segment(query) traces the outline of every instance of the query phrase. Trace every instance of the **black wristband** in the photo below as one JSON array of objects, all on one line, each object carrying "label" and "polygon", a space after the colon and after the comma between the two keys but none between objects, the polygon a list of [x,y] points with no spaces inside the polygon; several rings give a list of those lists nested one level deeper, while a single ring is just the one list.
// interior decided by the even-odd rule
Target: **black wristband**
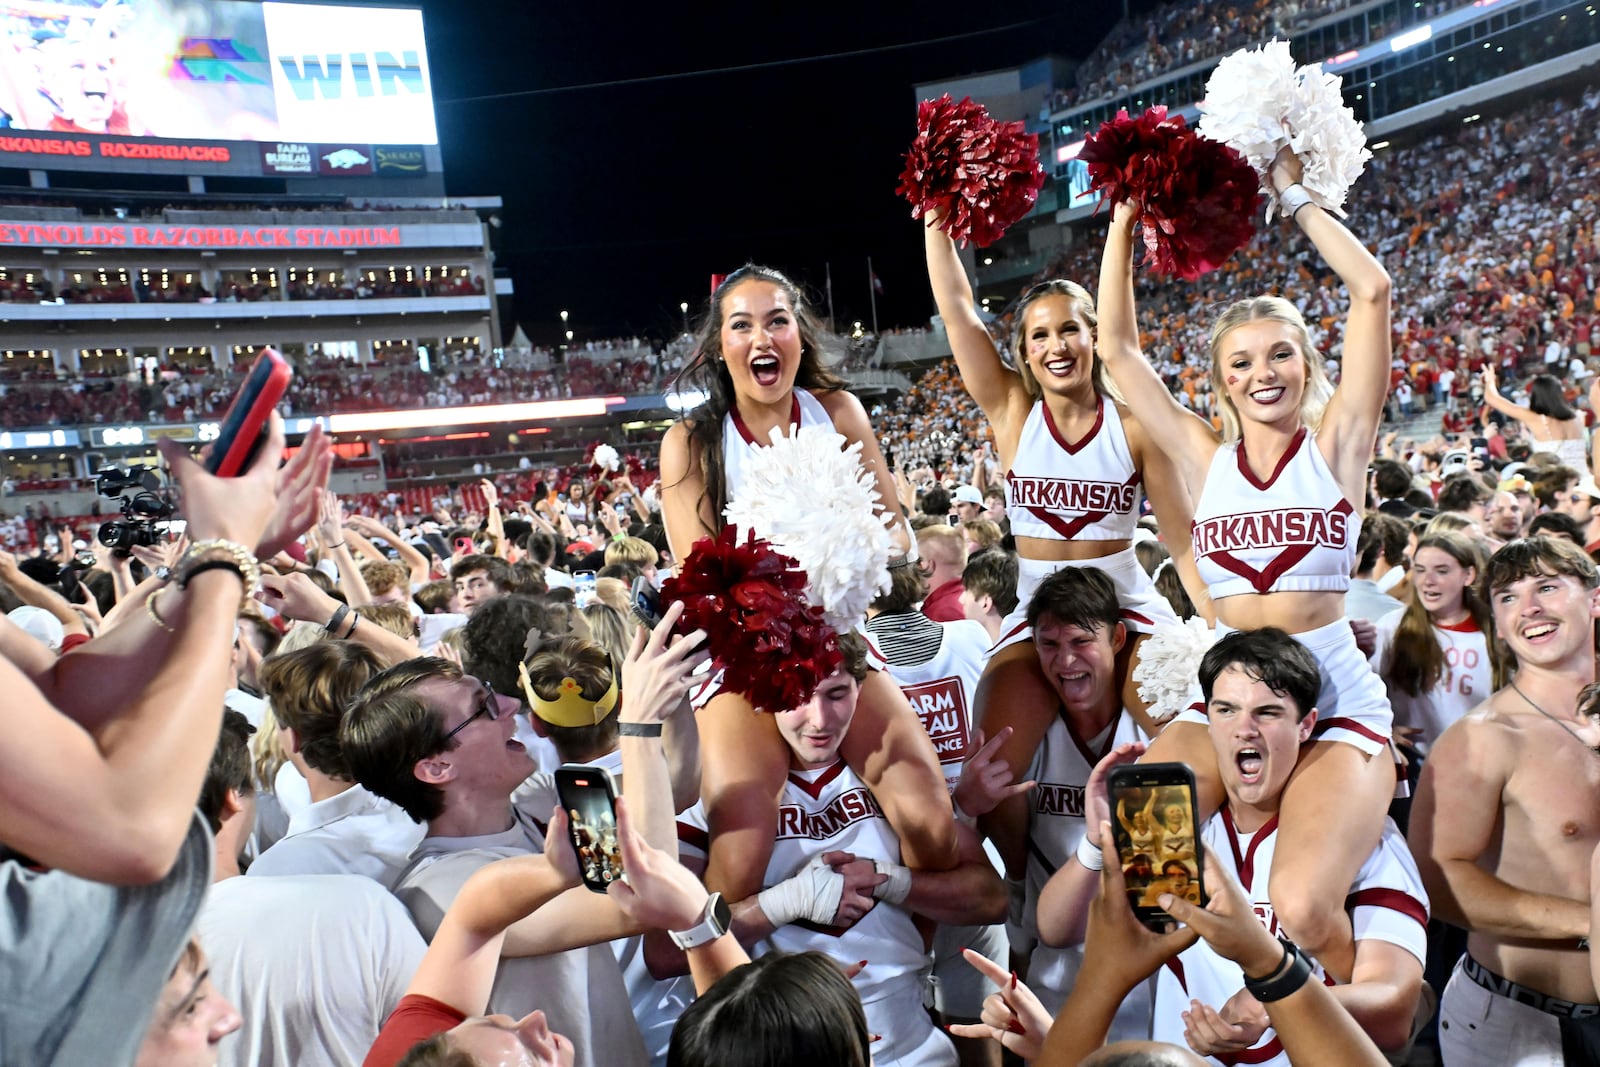
[{"label": "black wristband", "polygon": [[331,636],[335,634],[349,614],[351,610],[347,604],[341,603],[323,629]]},{"label": "black wristband", "polygon": [[209,570],[225,569],[230,571],[240,578],[241,584],[246,580],[243,570],[236,562],[226,559],[212,559],[202,561],[191,566],[185,570],[178,582],[178,587],[182,590],[186,590],[189,583],[196,575]]},{"label": "black wristband", "polygon": [[1265,1004],[1281,1000],[1298,991],[1311,976],[1313,968],[1311,961],[1291,940],[1281,939],[1284,945],[1286,966],[1280,967],[1277,973],[1268,978],[1259,980],[1245,977],[1245,989],[1259,1002]]},{"label": "black wristband", "polygon": [[663,724],[659,722],[653,723],[639,723],[622,721],[617,724],[620,736],[652,738],[658,738],[662,736],[663,730]]}]

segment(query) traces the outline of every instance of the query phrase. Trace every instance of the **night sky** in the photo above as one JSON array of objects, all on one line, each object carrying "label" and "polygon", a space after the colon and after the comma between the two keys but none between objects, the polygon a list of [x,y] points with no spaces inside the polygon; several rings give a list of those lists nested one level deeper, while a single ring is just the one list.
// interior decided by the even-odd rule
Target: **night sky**
[{"label": "night sky", "polygon": [[[505,201],[502,263],[516,280],[517,316],[537,342],[554,337],[559,309],[569,309],[577,339],[639,333],[663,338],[681,326],[680,300],[703,311],[711,273],[727,273],[747,260],[778,266],[822,296],[825,263],[831,262],[837,319],[869,319],[867,256],[885,287],[877,309],[882,326],[923,324],[931,313],[918,227],[895,192],[903,152],[914,132],[914,83],[1014,66],[1049,53],[1070,57],[1087,55],[1113,25],[1122,5],[1049,2],[902,5],[873,0],[800,4],[621,4],[575,0],[422,0],[447,182],[451,195],[501,195]],[[954,37],[960,40],[694,77],[478,100],[467,98],[819,56]]]}]

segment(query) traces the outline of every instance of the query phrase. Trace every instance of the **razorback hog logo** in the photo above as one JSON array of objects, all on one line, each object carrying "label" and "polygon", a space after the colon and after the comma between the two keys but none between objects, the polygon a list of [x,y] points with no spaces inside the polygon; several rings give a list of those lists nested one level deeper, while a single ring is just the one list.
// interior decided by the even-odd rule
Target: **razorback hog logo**
[{"label": "razorback hog logo", "polygon": [[903,687],[903,691],[932,740],[941,764],[960,764],[965,757],[969,743],[968,725],[969,721],[961,679],[952,677],[912,686]]},{"label": "razorback hog logo", "polygon": [[824,840],[835,836],[851,824],[883,815],[875,799],[866,788],[857,787],[843,793],[819,811],[809,812],[797,805],[782,805],[779,810],[778,839],[803,838],[813,840]]},{"label": "razorback hog logo", "polygon": [[1013,476],[1006,481],[1011,506],[1032,507],[1065,512],[1128,512],[1134,507],[1136,487],[1127,483]]}]

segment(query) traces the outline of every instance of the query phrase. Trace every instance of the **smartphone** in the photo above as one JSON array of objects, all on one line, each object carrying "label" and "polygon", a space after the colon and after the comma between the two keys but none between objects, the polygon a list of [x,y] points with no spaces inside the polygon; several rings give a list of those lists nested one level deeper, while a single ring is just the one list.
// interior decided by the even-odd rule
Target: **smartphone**
[{"label": "smartphone", "polygon": [[554,782],[559,801],[569,820],[569,835],[584,885],[593,892],[604,893],[608,886],[622,878],[623,868],[616,818],[616,788],[611,776],[604,768],[593,765],[564,765],[554,771]]},{"label": "smartphone", "polygon": [[1199,906],[1205,906],[1202,844],[1198,835],[1194,775],[1184,762],[1130,764],[1113,769],[1107,781],[1118,863],[1122,866],[1129,903],[1140,923],[1161,932],[1174,920],[1155,902],[1164,893],[1171,893]]},{"label": "smartphone", "polygon": [[472,537],[457,537],[454,542],[454,549],[456,553],[463,554],[471,554],[474,550],[474,543]]},{"label": "smartphone", "polygon": [[631,589],[631,602],[633,613],[642,625],[652,629],[660,622],[662,615],[659,593],[648,578],[642,575],[635,579]]},{"label": "smartphone", "polygon": [[237,476],[251,464],[265,439],[271,415],[284,393],[292,376],[292,368],[274,348],[266,347],[261,353],[224,417],[205,466],[208,471],[222,477]]},{"label": "smartphone", "polygon": [[1487,438],[1483,437],[1472,437],[1470,443],[1471,447],[1474,452],[1480,455],[1488,455],[1489,451],[1489,443]]},{"label": "smartphone", "polygon": [[594,571],[585,570],[574,572],[573,576],[575,600],[576,606],[581,610],[593,604],[596,600],[596,593],[597,579]]},{"label": "smartphone", "polygon": [[952,513],[947,516],[947,521],[949,525],[953,527],[959,525],[961,521],[958,515]]}]

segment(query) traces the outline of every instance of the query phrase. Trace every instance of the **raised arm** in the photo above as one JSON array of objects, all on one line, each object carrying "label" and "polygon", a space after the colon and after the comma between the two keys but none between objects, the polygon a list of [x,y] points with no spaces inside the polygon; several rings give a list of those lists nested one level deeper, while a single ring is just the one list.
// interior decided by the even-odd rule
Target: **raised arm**
[{"label": "raised arm", "polygon": [[1131,203],[1116,204],[1103,253],[1098,298],[1097,353],[1129,409],[1139,413],[1140,423],[1156,450],[1172,457],[1185,484],[1194,489],[1200,485],[1218,440],[1214,431],[1195,414],[1182,406],[1145,356],[1140,345],[1133,286],[1133,233],[1139,217]]},{"label": "raised arm", "polygon": [[[1351,302],[1345,325],[1340,381],[1318,431],[1319,444],[1345,494],[1359,503],[1388,391],[1392,352],[1390,316],[1391,281],[1387,272],[1370,251],[1340,221],[1311,202],[1294,210],[1292,217],[1345,286]],[[1273,162],[1269,179],[1280,193],[1299,183],[1303,169],[1297,157],[1285,147]]]},{"label": "raised arm", "polygon": [[1534,419],[1541,418],[1528,408],[1514,403],[1502,395],[1498,389],[1497,372],[1492,362],[1486,361],[1483,366],[1481,374],[1484,392],[1484,400],[1489,407],[1522,423],[1531,425]]},{"label": "raised arm", "polygon": [[914,542],[904,515],[900,510],[895,482],[881,451],[876,434],[860,401],[845,389],[818,397],[830,415],[837,431],[851,441],[859,441],[862,445],[860,457],[863,468],[873,476],[880,499],[879,511],[892,516],[891,537],[894,547],[890,550],[896,554],[905,553]]},{"label": "raised arm", "polygon": [[1502,789],[1509,776],[1512,758],[1500,730],[1483,723],[1464,719],[1439,736],[1424,766],[1410,824],[1410,844],[1436,917],[1465,928],[1498,937],[1535,941],[1575,941],[1588,935],[1590,919],[1588,903],[1516,887],[1479,866],[1481,859],[1495,850]]},{"label": "raised arm", "polygon": [[954,241],[936,225],[944,213],[935,211],[926,218],[925,243],[929,279],[938,312],[944,322],[948,340],[965,388],[991,422],[1003,419],[1017,394],[1025,395],[1020,377],[1005,366],[985,325],[978,315],[969,281]]},{"label": "raised arm", "polygon": [[[430,565],[427,557],[380,521],[363,516],[353,516],[347,526],[347,532],[353,530],[364,537],[381,539],[395,549],[401,561],[409,570],[412,584],[419,585],[428,582],[430,574]],[[375,558],[382,559],[382,553],[377,553]]]}]

